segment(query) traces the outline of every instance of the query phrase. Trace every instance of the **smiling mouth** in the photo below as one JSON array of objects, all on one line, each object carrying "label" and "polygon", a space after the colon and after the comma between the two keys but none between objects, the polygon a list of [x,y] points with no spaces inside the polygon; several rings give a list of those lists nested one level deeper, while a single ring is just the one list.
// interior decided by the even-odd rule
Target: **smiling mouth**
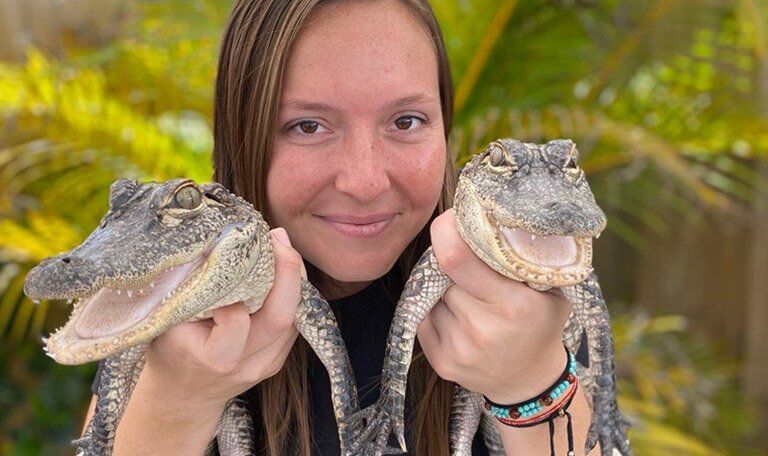
[{"label": "smiling mouth", "polygon": [[372,237],[381,234],[389,226],[396,216],[396,214],[384,219],[371,221],[364,223],[359,223],[353,220],[342,218],[318,216],[323,222],[328,224],[337,231],[347,236],[360,237]]}]

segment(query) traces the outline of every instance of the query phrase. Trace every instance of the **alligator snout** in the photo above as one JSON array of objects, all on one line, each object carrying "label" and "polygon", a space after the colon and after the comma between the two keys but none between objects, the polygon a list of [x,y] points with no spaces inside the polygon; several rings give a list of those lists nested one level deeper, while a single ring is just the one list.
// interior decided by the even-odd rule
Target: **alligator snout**
[{"label": "alligator snout", "polygon": [[605,216],[600,212],[596,211],[590,206],[585,207],[573,201],[554,201],[544,204],[533,214],[529,217],[537,221],[534,225],[542,228],[544,232],[551,234],[564,235],[570,236],[575,235],[595,235],[604,229],[605,222]]},{"label": "alligator snout", "polygon": [[30,270],[25,279],[23,291],[30,299],[75,299],[92,294],[98,286],[97,281],[105,276],[104,271],[92,261],[83,258],[68,252],[46,259]]}]

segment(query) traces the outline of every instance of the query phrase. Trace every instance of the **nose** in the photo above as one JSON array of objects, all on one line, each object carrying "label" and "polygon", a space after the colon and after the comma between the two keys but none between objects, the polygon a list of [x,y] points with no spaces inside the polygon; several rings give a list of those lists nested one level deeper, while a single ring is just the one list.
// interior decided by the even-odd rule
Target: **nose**
[{"label": "nose", "polygon": [[341,192],[347,194],[361,202],[373,202],[391,186],[387,166],[387,155],[373,131],[360,131],[350,136],[343,146],[345,150],[340,155],[342,161],[339,165],[339,170],[335,182],[336,188]]}]

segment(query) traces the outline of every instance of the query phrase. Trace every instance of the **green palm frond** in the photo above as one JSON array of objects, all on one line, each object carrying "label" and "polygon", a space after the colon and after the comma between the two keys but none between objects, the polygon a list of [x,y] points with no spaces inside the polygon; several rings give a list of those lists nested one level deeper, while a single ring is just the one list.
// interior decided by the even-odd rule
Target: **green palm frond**
[{"label": "green palm frond", "polygon": [[104,73],[96,69],[71,69],[54,64],[33,48],[29,53],[26,65],[22,68],[0,68],[0,86],[7,87],[3,96],[9,101],[0,106],[0,115],[10,119],[16,128],[16,134],[25,133],[45,139],[53,143],[66,144],[79,149],[99,149],[104,154],[112,154],[121,157],[150,175],[163,179],[185,175],[195,178],[205,178],[211,174],[207,155],[192,150],[189,145],[161,129],[156,119],[148,118],[110,95],[107,90]]}]

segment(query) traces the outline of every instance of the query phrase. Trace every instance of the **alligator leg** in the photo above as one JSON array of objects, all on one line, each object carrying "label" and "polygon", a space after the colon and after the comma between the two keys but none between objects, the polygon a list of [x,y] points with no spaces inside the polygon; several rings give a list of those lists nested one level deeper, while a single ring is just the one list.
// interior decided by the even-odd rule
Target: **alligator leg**
[{"label": "alligator leg", "polygon": [[440,268],[431,246],[424,253],[414,268],[405,286],[395,312],[388,337],[383,369],[380,395],[377,402],[359,413],[366,419],[365,429],[357,438],[352,449],[360,454],[377,456],[392,451],[386,446],[390,433],[394,431],[402,451],[406,451],[404,432],[404,407],[407,377],[414,346],[417,326],[426,316],[453,282]]},{"label": "alligator leg", "polygon": [[619,411],[617,401],[616,375],[614,361],[614,350],[608,310],[594,272],[581,284],[561,288],[574,307],[574,312],[580,324],[587,332],[590,371],[593,377],[590,394],[592,401],[593,412],[586,443],[586,452],[592,449],[599,440],[602,456],[612,456],[614,447],[626,456],[630,454],[630,450],[627,432],[630,423]]},{"label": "alligator leg", "polygon": [[145,360],[145,354],[149,344],[140,344],[105,360],[100,377],[98,389],[98,398],[93,416],[83,437],[72,442],[77,448],[78,455],[93,456],[111,455],[117,427],[124,412],[131,394],[137,382]]},{"label": "alligator leg", "polygon": [[475,435],[479,426],[483,411],[483,404],[481,395],[472,392],[456,384],[453,394],[449,424],[450,450],[452,456],[471,456],[472,444]]},{"label": "alligator leg", "polygon": [[[78,449],[78,455],[89,456],[104,456],[112,454],[116,430],[144,365],[146,350],[149,344],[143,344],[131,348],[105,361],[99,381],[98,398],[94,414],[83,436],[72,442]],[[228,403],[220,419],[217,431],[219,453],[215,451],[215,445],[209,445],[206,454],[220,454],[227,456],[253,455],[252,426],[250,416],[240,398],[235,398]]]},{"label": "alligator leg", "polygon": [[216,439],[219,453],[223,456],[249,456],[255,453],[255,447],[252,418],[246,404],[245,399],[241,396],[236,396],[227,403],[217,426]]},{"label": "alligator leg", "polygon": [[302,280],[301,291],[301,300],[294,318],[294,323],[300,333],[313,349],[327,370],[330,378],[332,399],[338,430],[342,454],[349,454],[352,444],[362,428],[362,418],[359,414],[359,404],[353,370],[339,328],[329,304],[309,282]]},{"label": "alligator leg", "polygon": [[496,418],[489,412],[485,410],[483,410],[481,422],[481,430],[483,433],[484,441],[491,456],[503,456],[506,454],[498,427]]}]

